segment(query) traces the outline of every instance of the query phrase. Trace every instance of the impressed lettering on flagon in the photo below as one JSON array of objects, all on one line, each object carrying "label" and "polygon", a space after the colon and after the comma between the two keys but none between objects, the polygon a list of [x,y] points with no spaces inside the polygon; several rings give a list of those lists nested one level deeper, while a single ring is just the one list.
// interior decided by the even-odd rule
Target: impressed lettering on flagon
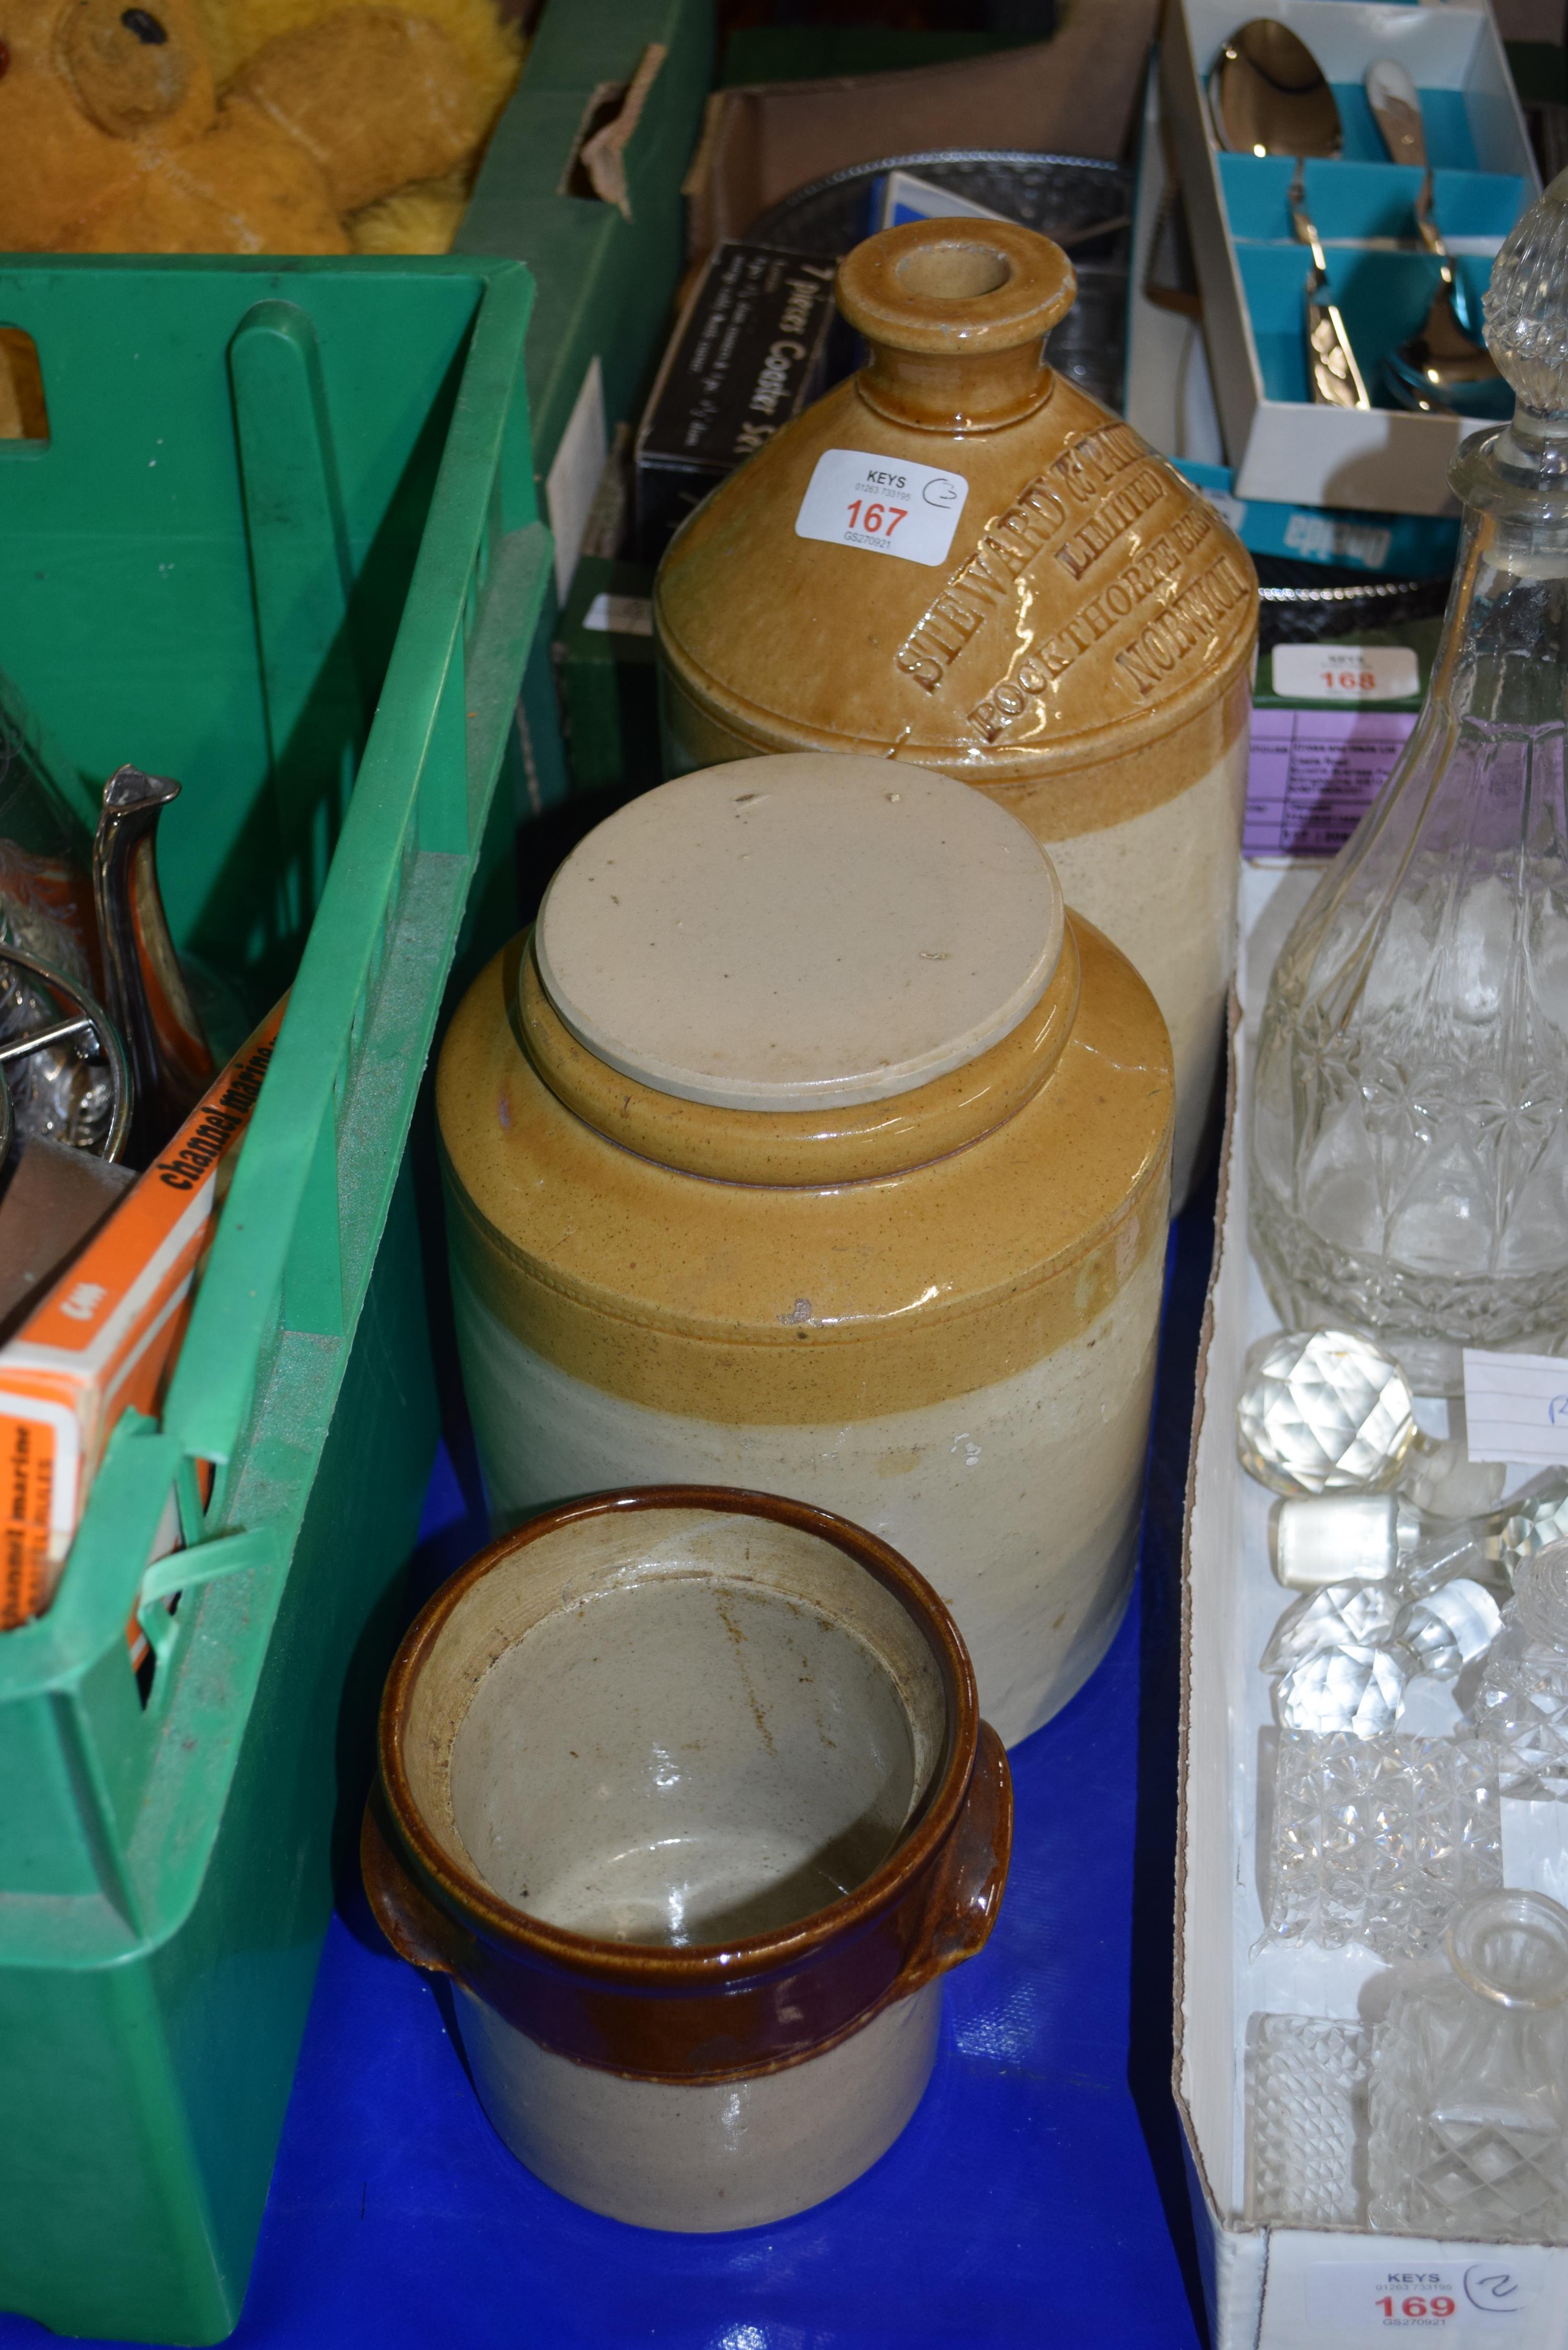
[{"label": "impressed lettering on flagon", "polygon": [[[1117,421],[1078,439],[1023,489],[1006,511],[989,525],[974,552],[950,577],[897,650],[895,666],[929,693],[940,691],[952,665],[986,620],[1011,607],[1016,579],[1047,550],[1075,581],[1083,580],[1106,553],[1167,494],[1170,479],[1130,427]],[[1160,593],[1215,534],[1210,515],[1200,505],[1190,508],[1096,590],[1064,628],[1023,656],[966,714],[984,740],[993,741],[1084,654]],[[1214,639],[1226,615],[1245,601],[1246,583],[1230,556],[1222,551],[1165,608],[1156,611],[1114,655],[1114,674],[1135,700],[1146,699],[1181,663]],[[1074,512],[1093,508],[1080,522]]]}]

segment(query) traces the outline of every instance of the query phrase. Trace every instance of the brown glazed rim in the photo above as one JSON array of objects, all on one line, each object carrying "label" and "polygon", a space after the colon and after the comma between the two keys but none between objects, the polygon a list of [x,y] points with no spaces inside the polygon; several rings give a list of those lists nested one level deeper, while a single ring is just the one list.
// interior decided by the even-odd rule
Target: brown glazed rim
[{"label": "brown glazed rim", "polygon": [[[386,1681],[378,1729],[381,1782],[395,1828],[429,1882],[460,1915],[479,1921],[495,1942],[618,1990],[655,1993],[722,1988],[800,1962],[894,1905],[950,1837],[963,1809],[980,1746],[981,1721],[971,1664],[947,1608],[932,1587],[898,1553],[862,1528],[815,1505],[740,1488],[668,1484],[624,1489],[558,1504],[487,1546],[429,1600],[401,1643]],[[457,1605],[497,1564],[546,1534],[609,1513],[685,1509],[765,1518],[826,1539],[889,1589],[919,1624],[938,1663],[949,1708],[943,1754],[924,1797],[893,1853],[855,1890],[791,1926],[731,1942],[674,1948],[615,1941],[556,1927],[504,1901],[475,1876],[457,1871],[427,1826],[415,1803],[403,1763],[401,1734],[418,1677]]]}]

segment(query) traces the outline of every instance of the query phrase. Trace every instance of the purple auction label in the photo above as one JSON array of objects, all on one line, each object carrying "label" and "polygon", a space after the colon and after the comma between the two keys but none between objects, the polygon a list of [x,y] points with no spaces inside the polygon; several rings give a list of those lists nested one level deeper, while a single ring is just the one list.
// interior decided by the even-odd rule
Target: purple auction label
[{"label": "purple auction label", "polygon": [[1325,858],[1336,855],[1385,784],[1416,723],[1415,712],[1268,708],[1253,712],[1243,846],[1245,854]]}]

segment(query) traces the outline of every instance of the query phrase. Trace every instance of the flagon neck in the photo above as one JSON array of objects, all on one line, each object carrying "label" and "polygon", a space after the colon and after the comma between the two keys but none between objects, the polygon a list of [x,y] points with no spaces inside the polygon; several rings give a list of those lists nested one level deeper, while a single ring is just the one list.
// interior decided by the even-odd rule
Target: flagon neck
[{"label": "flagon neck", "polygon": [[875,411],[899,424],[950,433],[992,432],[1026,418],[1049,397],[1054,377],[1044,356],[1044,337],[1071,307],[1076,292],[1075,273],[1058,246],[1016,224],[949,220],[913,223],[883,233],[857,247],[840,265],[836,288],[837,307],[869,345],[871,357],[857,380],[858,394]]}]

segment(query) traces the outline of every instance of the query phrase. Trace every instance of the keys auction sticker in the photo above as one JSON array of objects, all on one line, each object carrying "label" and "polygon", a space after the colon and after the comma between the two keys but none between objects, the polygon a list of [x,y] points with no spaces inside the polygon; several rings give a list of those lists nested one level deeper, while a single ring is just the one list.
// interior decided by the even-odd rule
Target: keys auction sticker
[{"label": "keys auction sticker", "polygon": [[795,520],[796,536],[854,546],[935,567],[946,559],[970,486],[963,476],[910,462],[849,450],[828,450],[818,459]]},{"label": "keys auction sticker", "polygon": [[1419,671],[1415,650],[1405,646],[1366,648],[1308,644],[1279,645],[1271,656],[1273,692],[1282,700],[1343,703],[1364,703],[1412,698],[1419,691]]},{"label": "keys auction sticker", "polygon": [[[1469,2261],[1314,2263],[1307,2274],[1307,2317],[1314,2330],[1436,2336],[1457,2345],[1477,2339],[1517,2342],[1519,2317],[1537,2301],[1540,2282],[1529,2256],[1500,2255]],[[1505,2320],[1515,2319],[1511,2333]]]}]

